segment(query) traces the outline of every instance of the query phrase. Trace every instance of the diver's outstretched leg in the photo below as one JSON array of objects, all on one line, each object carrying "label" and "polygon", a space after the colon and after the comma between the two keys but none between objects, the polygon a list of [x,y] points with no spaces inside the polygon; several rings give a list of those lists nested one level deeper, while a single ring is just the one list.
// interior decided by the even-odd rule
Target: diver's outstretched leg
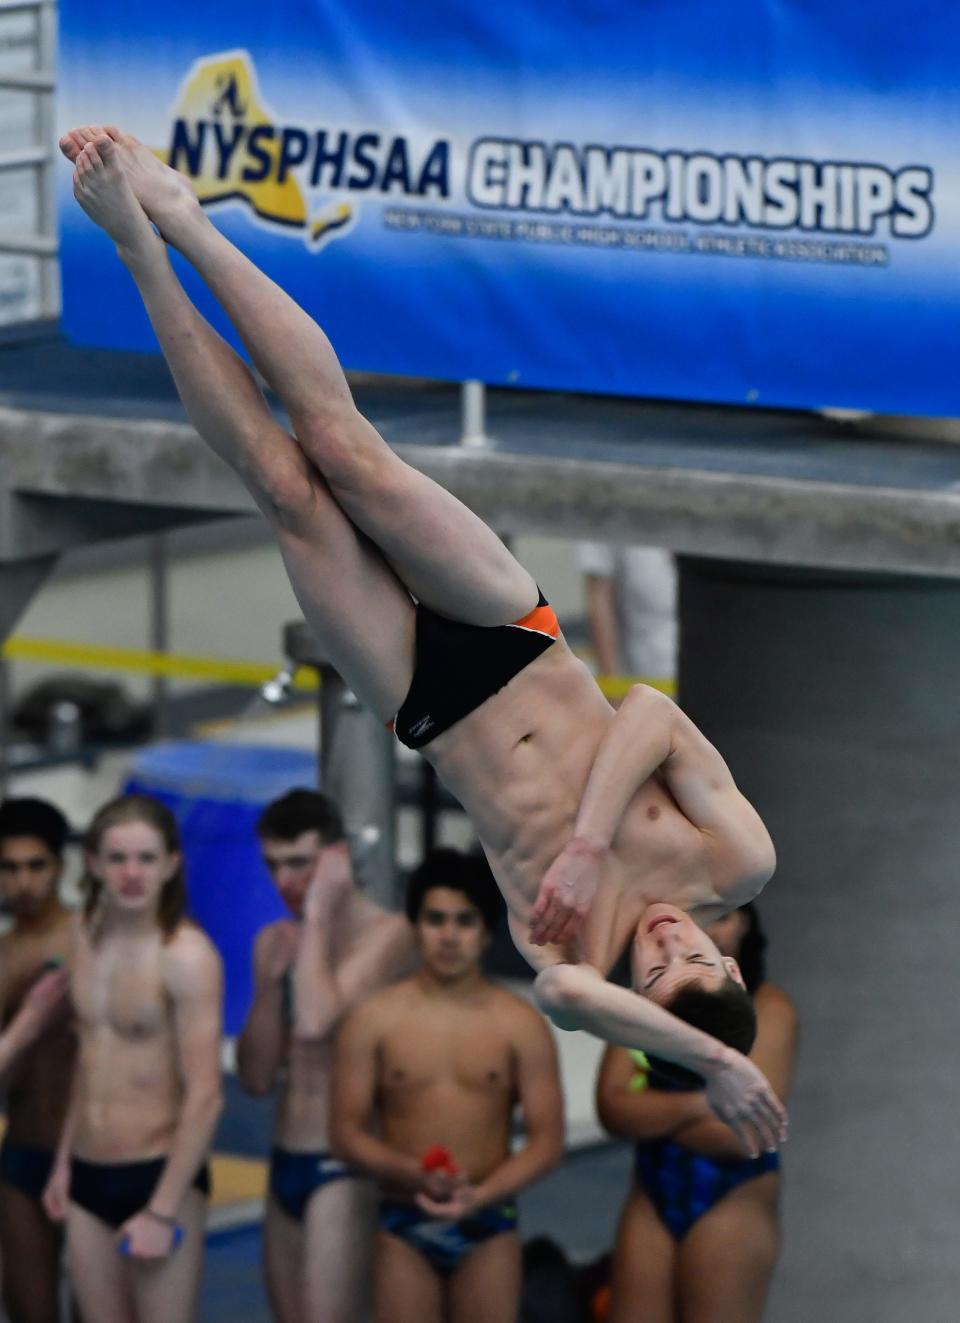
[{"label": "diver's outstretched leg", "polygon": [[490,528],[447,491],[400,460],[355,408],[344,374],[327,337],[311,317],[215,229],[185,180],[134,138],[110,126],[102,131],[91,125],[69,133],[60,145],[68,156],[83,138],[88,149],[96,142],[106,154],[116,153],[133,193],[164,238],[191,262],[227,313],[263,376],[283,401],[304,454],[321,473],[352,522],[372,539],[414,597],[444,614],[484,626],[505,623],[529,613],[538,598],[535,583]]},{"label": "diver's outstretched leg", "polygon": [[274,529],[294,588],[307,619],[325,642],[333,664],[366,703],[386,720],[397,711],[409,686],[413,664],[414,610],[409,595],[370,540],[350,522],[297,442],[273,418],[247,366],[200,315],[188,298],[170,264],[164,242],[156,234],[131,189],[121,159],[112,142],[86,143],[76,157],[75,196],[88,215],[110,235],[138,288],[191,421],[207,443],[238,472]]}]

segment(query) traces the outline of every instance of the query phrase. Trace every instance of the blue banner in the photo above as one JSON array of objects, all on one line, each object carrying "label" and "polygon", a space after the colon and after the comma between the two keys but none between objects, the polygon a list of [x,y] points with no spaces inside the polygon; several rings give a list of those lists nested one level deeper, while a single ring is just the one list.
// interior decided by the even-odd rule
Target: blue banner
[{"label": "blue banner", "polygon": [[[764,405],[855,408],[895,413],[960,414],[960,390],[953,360],[960,246],[958,12],[946,3],[867,7],[844,0],[742,0],[733,10],[701,0],[488,3],[287,0],[132,7],[124,0],[62,0],[60,128],[88,122],[119,123],[188,177],[218,226],[319,319],[348,368],[500,384]],[[67,166],[60,187],[66,333],[81,344],[149,349],[155,344],[130,279],[72,200]],[[181,270],[190,293],[221,330],[225,323],[192,272]]]}]

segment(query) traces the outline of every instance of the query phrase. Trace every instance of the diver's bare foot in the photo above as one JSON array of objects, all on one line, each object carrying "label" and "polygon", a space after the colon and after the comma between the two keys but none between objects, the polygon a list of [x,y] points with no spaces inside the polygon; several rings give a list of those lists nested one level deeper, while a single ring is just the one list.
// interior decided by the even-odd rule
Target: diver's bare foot
[{"label": "diver's bare foot", "polygon": [[116,144],[123,169],[134,195],[149,218],[157,227],[166,241],[176,246],[185,227],[191,227],[203,213],[192,187],[185,177],[159,160],[154,153],[137,139],[112,125],[104,127],[104,133]]},{"label": "diver's bare foot", "polygon": [[104,136],[97,141],[85,143],[76,157],[74,179],[74,196],[86,214],[114,240],[122,257],[131,258],[163,250],[161,242],[133,193],[121,164],[115,142]]},{"label": "diver's bare foot", "polygon": [[104,136],[104,127],[99,125],[84,125],[71,130],[59,140],[59,147],[62,153],[71,163],[75,164],[83,148],[90,143],[94,143],[98,137]]}]

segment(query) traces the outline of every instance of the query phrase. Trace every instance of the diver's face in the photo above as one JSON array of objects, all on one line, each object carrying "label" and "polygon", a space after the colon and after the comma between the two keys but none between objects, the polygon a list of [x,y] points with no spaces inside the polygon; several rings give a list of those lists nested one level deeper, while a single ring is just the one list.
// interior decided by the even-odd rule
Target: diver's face
[{"label": "diver's face", "polygon": [[669,1001],[681,986],[694,983],[708,991],[715,991],[731,976],[741,982],[735,961],[722,955],[717,946],[688,914],[674,906],[658,903],[649,907],[642,916],[635,935],[632,951],[633,984],[636,991],[661,1004]]}]

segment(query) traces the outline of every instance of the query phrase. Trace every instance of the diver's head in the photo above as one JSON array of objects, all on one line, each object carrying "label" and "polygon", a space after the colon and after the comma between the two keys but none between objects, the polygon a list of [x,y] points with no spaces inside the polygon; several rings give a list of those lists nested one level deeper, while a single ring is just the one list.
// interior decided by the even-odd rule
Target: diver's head
[{"label": "diver's head", "polygon": [[701,927],[685,912],[671,905],[659,903],[648,907],[641,918],[632,947],[633,988],[685,1021],[742,1052],[748,1052],[756,1035],[756,1019],[751,998],[746,991],[736,960],[723,954]]}]

